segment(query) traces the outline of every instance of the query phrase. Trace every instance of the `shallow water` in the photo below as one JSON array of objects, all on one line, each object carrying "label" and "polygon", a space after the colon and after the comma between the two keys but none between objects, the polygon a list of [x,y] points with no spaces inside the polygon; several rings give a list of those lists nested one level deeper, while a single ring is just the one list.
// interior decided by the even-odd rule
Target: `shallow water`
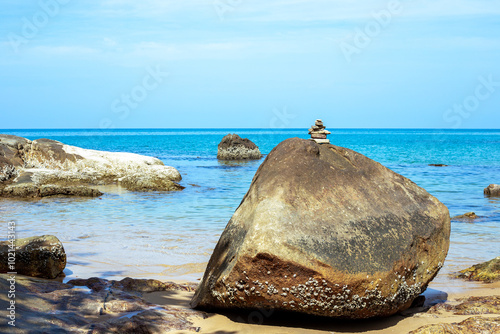
[{"label": "shallow water", "polygon": [[[47,138],[58,140],[67,144],[93,149],[130,152],[158,157],[168,165],[176,167],[182,173],[185,190],[171,193],[136,193],[113,187],[103,189],[108,193],[97,199],[51,198],[32,201],[0,200],[0,224],[7,235],[7,222],[16,221],[18,238],[53,233],[62,241],[68,255],[67,278],[98,276],[117,279],[128,276],[192,281],[201,278],[207,261],[221,233],[246,192],[257,169],[263,160],[238,163],[223,163],[216,160],[217,144],[226,133],[237,133],[254,141],[265,155],[283,139],[294,137],[307,138],[307,129],[283,130],[209,129],[202,130],[0,130],[0,132],[26,137],[30,139]],[[500,183],[500,130],[333,130],[332,143],[358,151],[411,179],[434,195],[449,207],[452,216],[472,211],[483,217],[473,222],[453,221],[450,252],[444,267],[432,285],[436,288],[460,286],[461,282],[448,280],[447,274],[500,255],[500,200],[483,196],[483,188],[492,183]],[[449,167],[430,167],[431,163],[446,163]]]}]

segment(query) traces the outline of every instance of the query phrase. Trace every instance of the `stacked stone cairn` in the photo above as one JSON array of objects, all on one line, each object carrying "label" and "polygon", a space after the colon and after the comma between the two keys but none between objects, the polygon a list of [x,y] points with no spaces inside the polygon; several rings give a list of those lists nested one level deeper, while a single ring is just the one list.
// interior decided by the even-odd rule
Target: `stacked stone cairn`
[{"label": "stacked stone cairn", "polygon": [[311,140],[314,140],[316,143],[321,144],[330,144],[330,140],[328,138],[327,140],[327,135],[331,134],[331,132],[327,131],[324,126],[322,120],[318,119],[313,126],[309,129],[309,133],[311,136]]}]

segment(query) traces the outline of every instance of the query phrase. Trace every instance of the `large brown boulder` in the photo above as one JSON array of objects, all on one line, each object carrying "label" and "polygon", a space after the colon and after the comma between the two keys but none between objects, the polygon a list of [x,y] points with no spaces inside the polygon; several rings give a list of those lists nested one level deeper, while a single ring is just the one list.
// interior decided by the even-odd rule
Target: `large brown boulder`
[{"label": "large brown boulder", "polygon": [[500,185],[495,184],[491,184],[491,185],[484,189],[484,194],[487,196],[500,196]]},{"label": "large brown boulder", "polygon": [[[53,279],[63,272],[66,265],[66,254],[62,244],[57,237],[48,235],[19,239],[12,241],[4,241],[0,242],[0,273],[17,272],[17,274],[35,277],[48,278]],[[15,246],[15,259],[11,256],[13,252]],[[9,262],[14,263],[9,266]]]},{"label": "large brown boulder", "polygon": [[352,150],[331,145],[318,145],[314,141],[292,138],[281,143],[270,153],[258,170],[247,193],[225,229],[208,264],[204,277],[192,301],[192,306],[207,309],[271,308],[324,316],[348,318],[366,318],[376,316],[387,316],[408,308],[416,297],[423,292],[442,266],[449,248],[450,222],[449,210],[442,203],[407,178],[395,173],[378,163]]},{"label": "large brown boulder", "polygon": [[253,142],[246,138],[242,138],[236,134],[227,134],[221,141],[218,146],[218,153],[217,158],[221,160],[235,160],[260,159],[262,155],[258,147]]}]

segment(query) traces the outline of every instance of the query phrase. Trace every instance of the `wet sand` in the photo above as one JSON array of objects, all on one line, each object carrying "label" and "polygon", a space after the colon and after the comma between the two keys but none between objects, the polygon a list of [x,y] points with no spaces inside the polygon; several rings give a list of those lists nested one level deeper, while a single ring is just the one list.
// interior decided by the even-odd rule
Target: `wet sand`
[{"label": "wet sand", "polygon": [[[387,318],[367,320],[346,321],[324,318],[305,316],[294,314],[280,314],[267,311],[210,313],[208,318],[194,321],[195,326],[200,328],[200,333],[213,334],[250,334],[254,333],[271,334],[307,334],[330,333],[390,333],[399,334],[408,332],[429,324],[446,323],[459,323],[473,315],[454,315],[450,312],[439,315],[426,313],[423,308],[415,308]],[[453,280],[455,284],[451,291],[432,285],[425,294],[426,298],[425,306],[434,304],[438,301],[445,300],[449,303],[454,303],[460,298],[475,296],[487,296],[500,295],[500,282],[489,284]],[[190,292],[158,292],[145,294],[144,299],[159,305],[167,305],[182,308],[189,308],[189,303],[194,293]],[[498,317],[498,315],[481,315],[485,317]],[[174,333],[188,333],[183,331],[175,331]],[[461,289],[456,288],[461,285]]]}]

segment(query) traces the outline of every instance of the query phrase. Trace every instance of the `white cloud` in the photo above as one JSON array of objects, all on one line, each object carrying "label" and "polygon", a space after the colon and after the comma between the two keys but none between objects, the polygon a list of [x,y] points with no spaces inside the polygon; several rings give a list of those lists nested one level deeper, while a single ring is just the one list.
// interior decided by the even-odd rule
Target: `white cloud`
[{"label": "white cloud", "polygon": [[[32,55],[72,56],[126,64],[179,59],[221,59],[254,57],[262,55],[324,51],[329,52],[359,27],[363,28],[368,20],[373,20],[372,13],[388,8],[389,0],[356,1],[352,0],[239,0],[176,0],[105,0],[96,3],[84,4],[72,1],[53,23],[46,27],[33,43],[26,46],[26,53]],[[488,28],[488,24],[479,25],[476,31],[467,30],[467,35],[453,28],[470,23],[470,18],[500,15],[500,6],[492,6],[492,1],[482,0],[400,0],[403,10],[394,21],[377,39],[394,48],[411,47],[406,40],[412,40],[412,45],[439,48],[444,45],[461,48],[469,43],[483,50],[492,44],[498,45],[498,37]],[[233,5],[223,22],[219,20],[213,4],[218,1]]]},{"label": "white cloud", "polygon": [[37,55],[44,56],[69,56],[67,55],[76,56],[83,56],[96,55],[100,54],[100,50],[94,48],[83,46],[77,46],[79,45],[74,46],[70,45],[70,46],[61,45],[55,46],[50,46],[44,45],[46,46],[36,46],[32,48],[27,51]]}]

